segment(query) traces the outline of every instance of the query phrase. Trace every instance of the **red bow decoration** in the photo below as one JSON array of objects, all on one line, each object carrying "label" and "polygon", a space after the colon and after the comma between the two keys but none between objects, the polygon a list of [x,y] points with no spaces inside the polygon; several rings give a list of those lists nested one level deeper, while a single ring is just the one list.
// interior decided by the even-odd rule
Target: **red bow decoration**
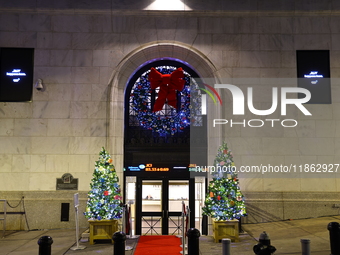
[{"label": "red bow decoration", "polygon": [[177,100],[176,91],[182,91],[185,83],[183,69],[180,67],[174,71],[170,74],[162,74],[155,69],[156,68],[151,68],[151,71],[148,78],[149,78],[151,89],[156,89],[157,87],[161,87],[158,93],[158,97],[155,103],[153,108],[153,112],[160,111],[163,107],[167,100],[167,104],[177,109]]}]

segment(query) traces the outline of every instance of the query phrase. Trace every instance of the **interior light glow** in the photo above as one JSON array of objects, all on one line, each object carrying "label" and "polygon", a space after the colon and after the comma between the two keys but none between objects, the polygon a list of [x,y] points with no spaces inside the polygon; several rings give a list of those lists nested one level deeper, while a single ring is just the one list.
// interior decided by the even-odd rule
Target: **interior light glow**
[{"label": "interior light glow", "polygon": [[166,0],[155,0],[155,1],[145,8],[143,9],[146,10],[167,10],[173,11],[175,10],[180,11],[184,11],[193,10],[187,6],[180,0],[170,0],[172,1]]}]

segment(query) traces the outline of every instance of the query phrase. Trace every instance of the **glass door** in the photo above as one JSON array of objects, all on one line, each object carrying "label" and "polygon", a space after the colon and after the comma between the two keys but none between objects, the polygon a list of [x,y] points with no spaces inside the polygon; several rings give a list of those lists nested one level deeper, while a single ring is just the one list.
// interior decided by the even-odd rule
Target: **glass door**
[{"label": "glass door", "polygon": [[[169,180],[168,185],[168,192],[169,190],[168,199],[168,216],[167,220],[169,225],[167,226],[169,235],[182,235],[182,209],[184,205],[186,211],[186,207],[189,206],[189,180]],[[187,226],[186,220],[184,225]]]},{"label": "glass door", "polygon": [[[165,178],[160,180],[158,179],[147,179],[137,178],[136,201],[136,235],[182,235],[182,214],[183,202],[185,206],[189,206],[189,198],[193,195],[193,208],[194,206],[194,189],[191,193],[189,187],[190,180],[176,180]],[[188,221],[186,225],[190,225]]]},{"label": "glass door", "polygon": [[163,184],[162,180],[142,180],[142,188],[141,192],[142,196],[141,203],[141,223],[142,235],[162,235],[162,225],[164,216],[163,201],[162,190],[163,192]]}]

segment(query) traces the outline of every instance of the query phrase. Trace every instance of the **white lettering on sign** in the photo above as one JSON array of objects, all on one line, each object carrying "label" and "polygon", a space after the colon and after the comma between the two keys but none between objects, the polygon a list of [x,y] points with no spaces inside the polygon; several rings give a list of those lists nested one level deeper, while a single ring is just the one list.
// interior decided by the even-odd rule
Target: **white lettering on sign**
[{"label": "white lettering on sign", "polygon": [[[311,71],[309,74],[305,74],[304,77],[307,78],[323,78],[324,76],[320,74],[318,74],[318,71]],[[318,83],[318,80],[312,80],[311,83],[312,84],[314,85]]]},{"label": "white lettering on sign", "polygon": [[13,69],[12,72],[6,72],[6,75],[9,76],[13,77],[13,82],[18,83],[20,80],[21,79],[17,77],[20,76],[26,76],[26,73],[25,72],[21,72],[21,69]]},{"label": "white lettering on sign", "polygon": [[318,75],[318,71],[312,71],[308,74],[305,74],[304,77],[307,78],[323,78],[323,75],[319,74]]}]

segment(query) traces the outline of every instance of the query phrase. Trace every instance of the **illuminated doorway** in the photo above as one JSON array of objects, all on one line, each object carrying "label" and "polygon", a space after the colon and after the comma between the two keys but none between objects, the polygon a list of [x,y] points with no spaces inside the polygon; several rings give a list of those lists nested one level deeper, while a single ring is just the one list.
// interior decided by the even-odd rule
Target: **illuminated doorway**
[{"label": "illuminated doorway", "polygon": [[[159,59],[147,63],[134,72],[130,78],[125,93],[124,165],[124,185],[126,185],[125,201],[133,200],[135,230],[135,234],[175,234],[179,227],[178,218],[181,213],[177,206],[183,202],[179,199],[171,196],[177,192],[170,191],[184,188],[188,191],[185,201],[191,210],[189,227],[197,227],[197,214],[199,210],[195,201],[195,178],[190,171],[190,134],[193,129],[205,129],[205,116],[195,115],[194,121],[191,120],[190,111],[190,96],[194,93],[201,93],[200,89],[191,90],[192,83],[199,75],[185,62],[173,59]],[[148,76],[152,67],[162,74],[170,74],[182,67],[186,82],[183,90],[177,93],[177,107],[171,107],[166,102],[160,111],[153,112],[152,108],[158,97],[159,89],[151,90],[148,83]],[[153,186],[158,188],[154,192],[153,199],[146,199],[145,190]],[[201,161],[206,162],[207,152]],[[129,190],[134,185],[136,191]],[[149,170],[151,164],[154,170]],[[201,102],[196,102],[199,107]],[[203,148],[207,147],[205,142]],[[131,193],[135,194],[133,199]]]}]

